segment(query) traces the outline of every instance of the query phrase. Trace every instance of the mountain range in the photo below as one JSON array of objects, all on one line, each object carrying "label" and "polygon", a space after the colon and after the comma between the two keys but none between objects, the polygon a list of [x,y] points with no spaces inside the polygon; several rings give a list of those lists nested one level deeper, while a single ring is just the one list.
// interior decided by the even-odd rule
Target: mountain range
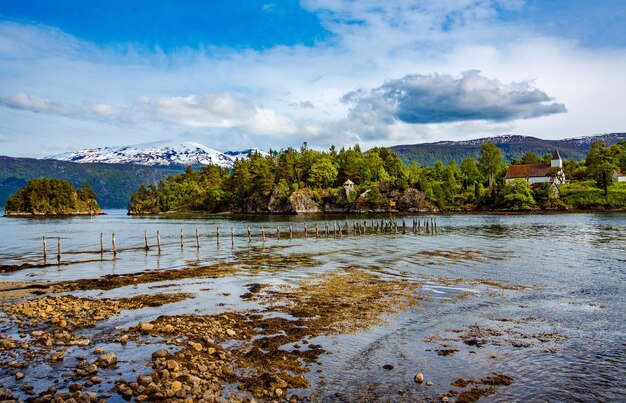
[{"label": "mountain range", "polygon": [[250,153],[257,152],[267,155],[264,151],[257,149],[221,152],[198,143],[188,142],[161,141],[134,145],[93,148],[59,154],[47,157],[46,159],[82,163],[134,164],[149,166],[199,166],[211,164],[231,169],[237,158],[246,158]]},{"label": "mountain range", "polygon": [[[237,158],[243,158],[254,152],[266,153],[257,149],[221,152],[197,143],[156,142],[144,144],[115,147],[94,148],[52,156],[45,159],[19,158],[0,156],[0,207],[4,206],[9,196],[14,193],[30,179],[46,176],[67,180],[79,186],[86,181],[92,185],[98,195],[98,203],[104,208],[123,208],[127,206],[131,195],[140,185],[155,184],[168,176],[182,172],[186,166],[199,166],[212,163],[230,169]],[[493,142],[502,150],[506,163],[519,158],[527,152],[533,152],[539,155],[552,152],[556,147],[564,159],[584,159],[592,143],[597,140],[604,140],[608,146],[626,139],[626,133],[613,133],[560,140],[545,140],[529,136],[509,135],[462,141],[446,141],[389,147],[406,163],[418,162],[421,166],[432,166],[438,159],[447,164],[454,159],[459,163],[467,156],[478,158],[481,145],[487,142]]]},{"label": "mountain range", "polygon": [[409,164],[416,162],[423,166],[433,166],[438,159],[447,165],[454,159],[458,164],[466,157],[470,156],[475,158],[479,158],[481,145],[487,142],[493,142],[502,150],[505,163],[521,158],[526,152],[532,152],[540,156],[558,149],[562,158],[580,160],[584,159],[594,141],[599,140],[604,140],[605,144],[609,146],[626,139],[626,133],[611,133],[575,138],[570,138],[559,140],[545,140],[530,136],[514,135],[507,135],[460,141],[446,141],[408,145],[400,145],[389,147],[404,163]]}]

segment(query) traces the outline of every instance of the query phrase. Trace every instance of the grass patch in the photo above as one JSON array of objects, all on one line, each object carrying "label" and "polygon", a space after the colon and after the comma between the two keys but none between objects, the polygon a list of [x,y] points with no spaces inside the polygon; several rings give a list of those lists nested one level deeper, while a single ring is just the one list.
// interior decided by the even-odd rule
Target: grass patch
[{"label": "grass patch", "polygon": [[559,189],[561,193],[561,200],[567,205],[579,209],[605,209],[626,208],[626,183],[612,183],[608,188],[608,195],[605,196],[603,190],[594,186],[595,181],[586,181],[560,185]]}]

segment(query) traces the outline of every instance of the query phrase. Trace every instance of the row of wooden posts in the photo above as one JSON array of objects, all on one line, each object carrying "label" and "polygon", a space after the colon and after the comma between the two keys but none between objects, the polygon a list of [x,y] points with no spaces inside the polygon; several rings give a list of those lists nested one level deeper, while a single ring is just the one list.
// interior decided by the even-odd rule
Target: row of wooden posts
[{"label": "row of wooden posts", "polygon": [[[433,235],[437,233],[437,225],[436,218],[417,219],[413,217],[411,229],[408,228],[406,220],[402,217],[401,224],[394,218],[390,219],[372,220],[369,226],[366,220],[362,221],[353,221],[351,226],[346,219],[344,226],[333,220],[332,230],[332,236],[342,238],[344,234],[349,235],[382,234],[405,234],[409,233]],[[320,233],[328,239],[331,235],[330,223],[325,222],[325,226],[321,231],[318,222],[314,225],[315,238],[320,238]],[[111,233],[111,251],[115,257],[118,253],[116,242],[115,233]],[[61,257],[61,237],[57,237],[57,251],[56,258],[60,263]],[[161,245],[160,231],[156,231],[156,246],[159,253],[161,252]],[[43,235],[43,259],[47,259],[47,238]],[[198,229],[195,229],[195,240],[196,248],[200,250],[200,235]],[[144,250],[150,250],[148,235],[147,231],[144,231]],[[100,233],[100,255],[105,253],[103,233]],[[303,223],[303,237],[308,239],[309,231],[307,223]],[[252,242],[253,238],[252,228],[247,226],[247,236],[248,242]],[[265,228],[261,226],[261,232],[260,237],[264,243],[267,238]],[[293,239],[294,232],[292,225],[288,225],[288,238]],[[232,246],[235,242],[235,234],[234,227],[231,227],[230,236]],[[220,245],[220,228],[219,225],[216,229],[216,242]],[[180,234],[180,247],[184,248],[184,236],[182,228]],[[281,228],[276,226],[276,239],[281,239]]]}]

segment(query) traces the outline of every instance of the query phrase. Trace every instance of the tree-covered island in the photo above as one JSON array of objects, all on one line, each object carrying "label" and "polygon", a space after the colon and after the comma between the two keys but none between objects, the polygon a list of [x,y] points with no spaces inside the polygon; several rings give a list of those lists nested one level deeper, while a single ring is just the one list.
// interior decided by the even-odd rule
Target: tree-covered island
[{"label": "tree-covered island", "polygon": [[447,166],[439,161],[432,167],[423,167],[416,163],[407,166],[389,149],[378,147],[362,152],[358,145],[338,150],[333,146],[326,152],[309,149],[305,143],[299,150],[289,148],[264,156],[257,153],[237,161],[231,171],[212,165],[205,166],[198,170],[188,168],[185,173],[169,177],[155,185],[141,186],[132,197],[128,209],[129,214],[187,213],[196,212],[215,213],[224,212],[292,214],[297,213],[360,213],[396,211],[409,212],[508,210],[512,211],[618,209],[626,208],[626,183],[612,183],[612,175],[626,170],[626,141],[607,148],[601,140],[593,145],[585,161],[560,161],[560,167],[549,167],[554,155],[538,156],[530,152],[510,165],[524,165],[529,168],[543,168],[549,181],[535,184],[529,177],[517,178],[507,177],[510,167],[503,163],[501,151],[492,143],[484,143],[479,158],[467,157],[458,163],[452,160]]},{"label": "tree-covered island", "polygon": [[20,189],[8,199],[5,209],[5,216],[55,216],[78,215],[95,215],[103,213],[96,200],[96,195],[92,187],[86,182],[77,190],[73,184],[63,180],[52,178],[41,178],[28,181],[27,185]]}]

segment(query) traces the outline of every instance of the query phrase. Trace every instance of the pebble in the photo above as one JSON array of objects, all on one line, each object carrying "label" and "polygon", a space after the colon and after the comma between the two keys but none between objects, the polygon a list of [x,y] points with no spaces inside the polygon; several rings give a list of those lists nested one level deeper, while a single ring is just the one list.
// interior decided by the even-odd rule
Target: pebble
[{"label": "pebble", "polygon": [[416,383],[422,383],[424,380],[424,375],[420,372],[415,375],[414,379]]},{"label": "pebble", "polygon": [[226,331],[227,335],[231,337],[235,337],[236,336],[236,332],[234,330],[230,329],[226,329]]},{"label": "pebble", "polygon": [[147,386],[153,381],[151,376],[145,375],[139,375],[137,379],[138,384],[143,386]]},{"label": "pebble", "polygon": [[18,381],[24,378],[26,376],[23,373],[19,372],[18,371],[15,375],[16,380],[18,380]]},{"label": "pebble", "polygon": [[182,387],[182,383],[179,381],[175,381],[171,383],[173,384],[171,385],[173,389],[177,390],[181,388]]},{"label": "pebble", "polygon": [[432,386],[433,384],[433,382],[429,381],[427,383],[426,381],[426,386]]},{"label": "pebble", "polygon": [[179,370],[180,368],[180,366],[176,360],[170,359],[171,360],[167,360],[165,365],[168,370],[175,372]]},{"label": "pebble", "polygon": [[94,353],[99,355],[104,353],[104,349],[102,347],[98,347],[94,349]]},{"label": "pebble", "polygon": [[152,353],[152,357],[153,359],[158,358],[163,358],[168,356],[169,354],[170,353],[166,350],[162,349],[160,350],[158,350]]}]

